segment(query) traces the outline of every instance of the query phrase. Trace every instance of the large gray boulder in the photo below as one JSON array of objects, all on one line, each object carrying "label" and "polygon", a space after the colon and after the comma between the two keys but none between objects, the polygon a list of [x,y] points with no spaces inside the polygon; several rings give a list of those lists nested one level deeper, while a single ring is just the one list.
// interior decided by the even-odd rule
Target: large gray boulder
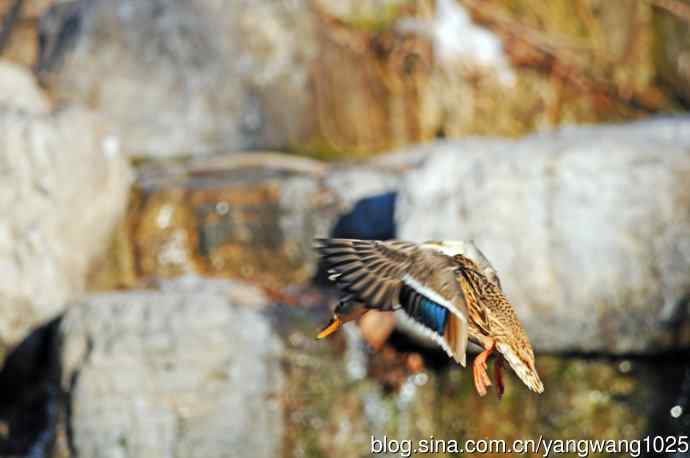
[{"label": "large gray boulder", "polygon": [[[103,125],[103,119],[89,111],[74,107],[52,113],[48,112],[49,104],[28,73],[4,64],[0,69],[0,185],[0,324],[0,349],[15,345],[31,328],[59,314],[65,302],[83,291],[90,263],[101,253],[126,205],[131,176],[128,162],[119,152],[118,141]],[[23,93],[9,93],[23,87]]]},{"label": "large gray boulder", "polygon": [[690,346],[687,333],[690,290],[690,119],[668,119],[617,126],[566,129],[559,133],[533,136],[518,141],[471,139],[464,141],[439,143],[418,148],[430,155],[423,166],[407,174],[397,207],[398,237],[405,239],[473,239],[494,265],[537,350],[627,353],[653,351]]},{"label": "large gray boulder", "polygon": [[63,388],[70,392],[68,433],[76,456],[98,458],[113,457],[235,457],[244,456],[269,457],[278,456],[281,444],[283,420],[279,395],[284,383],[280,363],[281,342],[273,333],[268,318],[260,312],[267,302],[261,291],[247,285],[189,277],[163,286],[161,291],[134,291],[91,296],[70,307],[62,321],[60,353],[63,370]]},{"label": "large gray boulder", "polygon": [[283,146],[301,129],[302,113],[306,108],[307,66],[302,63],[313,51],[313,39],[309,36],[309,16],[303,1],[283,2],[269,1],[167,0],[127,1],[82,0],[65,2],[42,16],[41,25],[44,42],[39,68],[40,73],[58,100],[84,103],[105,114],[118,129],[126,152],[135,155],[162,157],[211,154],[223,151],[262,147]]}]

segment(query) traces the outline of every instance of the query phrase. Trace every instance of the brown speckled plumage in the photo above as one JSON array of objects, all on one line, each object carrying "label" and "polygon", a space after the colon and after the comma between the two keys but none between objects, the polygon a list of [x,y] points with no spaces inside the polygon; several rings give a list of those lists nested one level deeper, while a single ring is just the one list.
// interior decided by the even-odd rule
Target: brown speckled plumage
[{"label": "brown speckled plumage", "polygon": [[[469,337],[485,349],[495,346],[506,357],[511,365],[528,387],[537,392],[543,392],[543,386],[536,370],[534,354],[526,333],[512,306],[503,293],[500,287],[481,273],[479,267],[470,259],[461,255],[456,255],[454,259],[460,267],[458,279],[464,294],[469,314]],[[514,367],[515,363],[521,367]]]}]

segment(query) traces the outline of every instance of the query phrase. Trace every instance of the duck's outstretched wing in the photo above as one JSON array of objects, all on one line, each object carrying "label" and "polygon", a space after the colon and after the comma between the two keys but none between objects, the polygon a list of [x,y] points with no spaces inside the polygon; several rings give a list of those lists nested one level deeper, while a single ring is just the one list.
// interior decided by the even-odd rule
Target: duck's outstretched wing
[{"label": "duck's outstretched wing", "polygon": [[359,301],[366,303],[368,307],[384,310],[402,309],[405,315],[418,324],[457,361],[464,365],[467,340],[467,310],[463,294],[455,275],[456,266],[453,259],[437,251],[412,242],[396,241],[378,241],[347,239],[316,239],[316,246],[329,268],[330,277],[342,291]]},{"label": "duck's outstretched wing", "polygon": [[329,278],[337,284],[340,289],[372,308],[384,310],[392,310],[397,307],[402,278],[411,269],[413,260],[418,249],[418,245],[410,242],[392,241],[387,242],[351,239],[316,239],[316,246],[329,269]]}]

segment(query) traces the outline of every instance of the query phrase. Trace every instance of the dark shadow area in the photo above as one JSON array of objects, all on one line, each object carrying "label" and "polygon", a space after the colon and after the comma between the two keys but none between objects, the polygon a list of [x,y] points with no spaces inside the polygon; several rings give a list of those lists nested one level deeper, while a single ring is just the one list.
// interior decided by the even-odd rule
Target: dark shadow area
[{"label": "dark shadow area", "polygon": [[[351,211],[340,218],[331,232],[330,237],[335,238],[352,238],[368,240],[385,240],[395,238],[396,232],[394,216],[397,193],[390,192],[359,200]],[[314,280],[315,284],[322,286],[333,286],[329,280],[324,264],[320,263]]]},{"label": "dark shadow area", "polygon": [[44,77],[47,73],[60,65],[67,54],[75,45],[82,28],[83,16],[91,0],[80,0],[71,2],[61,3],[51,6],[45,14],[40,18],[38,45],[38,58],[35,70],[40,79]]},{"label": "dark shadow area", "polygon": [[397,194],[393,192],[389,192],[360,200],[350,212],[341,217],[333,229],[331,236],[335,238],[351,238],[384,240],[394,238],[395,236],[395,224],[394,217]]},{"label": "dark shadow area", "polygon": [[7,358],[0,374],[0,421],[3,426],[3,433],[0,437],[0,456],[50,457],[54,444],[58,413],[59,393],[59,360],[57,356],[57,333],[60,319],[56,319],[33,331],[24,341],[13,350]]},{"label": "dark shadow area", "polygon": [[665,456],[682,457],[690,457],[690,450],[684,450],[681,443],[671,444],[671,442],[680,437],[690,435],[690,352],[686,352],[643,359],[640,365],[645,370],[641,370],[639,376],[643,381],[655,387],[656,399],[651,399],[647,410],[649,425],[646,435],[651,438],[651,444],[652,450],[645,456],[660,456],[661,445],[662,439],[653,439],[659,435],[664,438],[663,442],[666,447],[676,446],[667,449]]},{"label": "dark shadow area", "polygon": [[424,367],[435,372],[441,371],[451,367],[454,363],[446,354],[443,350],[422,344],[417,340],[402,332],[394,330],[387,342],[397,351],[401,353],[418,353],[422,358],[424,362]]}]

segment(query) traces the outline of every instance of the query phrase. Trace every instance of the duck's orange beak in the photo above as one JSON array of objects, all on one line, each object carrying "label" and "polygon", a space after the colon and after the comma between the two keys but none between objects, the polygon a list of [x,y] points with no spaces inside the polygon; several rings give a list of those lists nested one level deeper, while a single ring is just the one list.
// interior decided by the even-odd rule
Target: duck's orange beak
[{"label": "duck's orange beak", "polygon": [[319,333],[317,336],[317,339],[322,339],[330,335],[336,331],[342,326],[343,322],[341,319],[336,316],[331,319],[331,320]]}]

